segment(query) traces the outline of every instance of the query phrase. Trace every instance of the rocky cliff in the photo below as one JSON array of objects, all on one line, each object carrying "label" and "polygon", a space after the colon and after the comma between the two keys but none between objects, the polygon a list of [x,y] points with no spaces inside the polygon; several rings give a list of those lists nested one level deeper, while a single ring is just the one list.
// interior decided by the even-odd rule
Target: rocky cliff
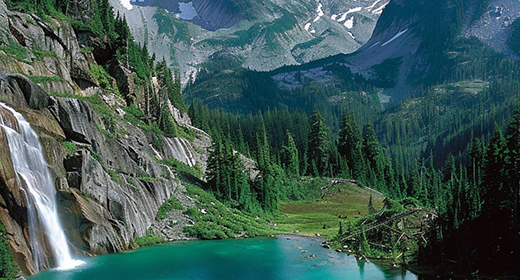
[{"label": "rocky cliff", "polygon": [[[0,1],[0,87],[0,100],[17,110],[29,121],[36,132],[45,151],[45,157],[54,177],[60,203],[60,215],[68,236],[77,254],[102,254],[136,248],[135,239],[146,235],[164,201],[174,196],[184,202],[183,186],[169,167],[159,163],[159,159],[174,159],[189,166],[204,166],[205,152],[211,141],[207,134],[190,126],[189,118],[170,108],[179,125],[194,130],[194,139],[156,137],[152,132],[138,128],[124,119],[124,101],[113,92],[102,92],[98,86],[99,82],[91,74],[91,68],[96,67],[93,53],[80,48],[77,36],[68,22],[49,18],[44,20],[36,16],[7,11],[4,1]],[[14,258],[24,274],[29,275],[38,271],[33,259],[28,232],[27,204],[11,162],[11,157],[3,130],[0,130],[0,219],[7,229],[8,237]],[[0,108],[0,115],[4,119],[12,119],[10,113]],[[12,126],[16,128],[16,122],[12,120]],[[79,98],[91,101],[93,105]]]}]

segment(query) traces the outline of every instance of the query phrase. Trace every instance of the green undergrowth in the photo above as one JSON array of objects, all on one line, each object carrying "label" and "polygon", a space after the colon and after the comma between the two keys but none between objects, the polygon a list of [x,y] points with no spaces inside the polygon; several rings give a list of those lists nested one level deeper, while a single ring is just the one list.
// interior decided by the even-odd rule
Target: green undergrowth
[{"label": "green undergrowth", "polygon": [[70,156],[74,154],[77,150],[77,149],[76,145],[72,142],[68,141],[65,141],[60,144],[67,150],[67,154]]},{"label": "green undergrowth", "polygon": [[157,221],[158,220],[165,219],[168,212],[172,211],[173,210],[184,210],[184,208],[179,200],[175,197],[171,197],[170,199],[166,200],[164,204],[160,207],[156,216]]},{"label": "green undergrowth", "polygon": [[147,234],[146,236],[135,238],[135,243],[140,247],[144,247],[164,243],[164,239],[160,236],[159,235],[155,235],[151,229],[148,229]]},{"label": "green undergrowth", "polygon": [[7,280],[16,279],[18,274],[19,270],[13,259],[10,248],[7,238],[7,232],[2,222],[0,220],[0,280]]},{"label": "green undergrowth", "polygon": [[243,237],[251,237],[270,234],[273,231],[267,221],[263,219],[227,206],[217,200],[214,196],[195,186],[188,184],[186,186],[186,194],[193,199],[197,200],[195,206],[186,210],[185,214],[189,215],[192,220],[195,221],[195,225],[185,227],[185,232],[191,236],[203,239],[221,239]]},{"label": "green undergrowth", "polygon": [[203,176],[203,173],[198,163],[193,167],[191,167],[177,160],[172,158],[173,159],[169,159],[157,160],[158,163],[169,166],[170,167],[181,175],[184,179],[193,180],[193,179],[197,180]]},{"label": "green undergrowth", "polygon": [[10,56],[14,57],[17,61],[22,61],[27,58],[28,53],[26,48],[25,48],[16,42],[13,42],[13,43],[0,46],[0,50],[5,52],[8,56]]},{"label": "green undergrowth", "polygon": [[419,212],[387,223],[386,225],[346,239],[349,236],[363,229],[372,224],[386,221],[392,217],[411,209],[420,207],[417,200],[413,198],[407,198],[397,201],[388,198],[384,199],[385,211],[377,213],[373,213],[352,219],[347,224],[343,224],[341,230],[331,239],[333,247],[346,249],[350,252],[356,255],[376,259],[384,259],[396,264],[411,264],[415,262],[419,248],[427,244],[427,240],[423,235],[414,233],[426,229],[427,224],[420,221],[424,217],[424,213]]},{"label": "green undergrowth", "polygon": [[53,93],[53,96],[59,97],[72,98],[78,99],[89,103],[92,107],[95,112],[102,117],[104,116],[111,117],[118,117],[116,116],[118,115],[114,114],[114,110],[107,105],[98,94],[91,96],[83,96],[71,94],[70,93],[66,94],[57,93]]},{"label": "green undergrowth", "polygon": [[53,77],[45,76],[29,76],[29,80],[30,79],[35,83],[44,83],[57,82],[61,81],[61,78],[58,76],[51,76]]}]

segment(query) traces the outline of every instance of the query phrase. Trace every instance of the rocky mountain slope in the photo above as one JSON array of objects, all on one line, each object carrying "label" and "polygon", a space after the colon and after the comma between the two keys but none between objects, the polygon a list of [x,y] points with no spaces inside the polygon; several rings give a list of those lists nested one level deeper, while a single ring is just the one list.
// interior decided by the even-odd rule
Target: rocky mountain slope
[{"label": "rocky mountain slope", "polygon": [[[150,233],[159,209],[167,199],[174,198],[185,208],[193,207],[197,196],[188,199],[178,173],[164,161],[174,161],[181,165],[204,170],[207,150],[211,143],[210,137],[204,132],[191,126],[189,118],[170,105],[170,113],[178,125],[191,133],[191,138],[170,138],[155,134],[144,126],[139,127],[129,122],[124,100],[113,92],[101,90],[99,77],[94,77],[93,72],[98,66],[91,50],[80,47],[78,36],[67,21],[50,18],[43,19],[33,14],[24,14],[7,10],[4,0],[0,3],[0,101],[20,112],[31,124],[38,134],[57,188],[61,219],[76,254],[104,254],[138,247],[136,240],[151,234],[161,235],[161,225],[156,225]],[[27,204],[23,192],[23,183],[18,179],[11,162],[11,156],[3,129],[0,130],[0,219],[5,228],[14,259],[25,275],[30,275],[41,269],[35,265],[28,232]],[[0,117],[16,130],[17,124],[10,112],[0,107]],[[180,228],[190,223],[189,217],[180,213]],[[186,238],[182,230],[167,238]]]},{"label": "rocky mountain slope", "polygon": [[195,78],[200,64],[221,57],[231,56],[239,59],[243,67],[260,71],[268,71],[286,65],[297,65],[336,54],[354,52],[368,40],[381,13],[390,0],[366,0],[362,1],[348,0],[324,1],[241,1],[222,0],[218,1],[200,0],[190,2],[178,1],[148,1],[110,0],[111,5],[119,12],[125,15],[135,38],[139,42],[148,46],[150,53],[155,53],[158,58],[164,57],[170,65],[179,66],[183,83],[190,78]]},{"label": "rocky mountain slope", "polygon": [[[330,88],[322,88],[333,101],[342,95],[349,95],[353,88],[345,85],[346,81],[360,79],[372,86],[372,95],[377,95],[382,105],[390,105],[411,97],[414,92],[443,81],[459,78],[454,77],[457,67],[472,62],[466,48],[481,48],[482,44],[489,46],[495,51],[506,55],[512,59],[518,59],[507,43],[512,33],[511,23],[520,16],[520,3],[497,0],[490,1],[476,0],[469,1],[447,0],[439,2],[423,1],[393,0],[386,5],[369,40],[355,52],[350,54],[340,54],[295,66],[282,67],[269,72],[250,72],[234,74],[238,70],[231,67],[215,70],[208,67],[210,75],[205,75],[187,90],[189,97],[203,99],[211,107],[219,107],[240,108],[243,99],[250,99],[249,95],[253,95],[262,101],[262,94],[256,88],[245,86],[238,88],[234,85],[221,84],[218,91],[206,85],[214,84],[212,76],[221,79],[227,70],[227,77],[247,76],[249,80],[262,80],[263,91],[272,102],[265,105],[248,106],[247,110],[255,111],[272,107],[285,107],[303,102],[306,96],[297,97],[308,88],[316,91],[315,87],[328,82]],[[360,90],[366,93],[370,87],[365,87]],[[289,98],[290,102],[282,101]],[[261,105],[266,102],[256,102]],[[469,42],[476,38],[476,42]],[[359,87],[354,91],[360,91]]]}]

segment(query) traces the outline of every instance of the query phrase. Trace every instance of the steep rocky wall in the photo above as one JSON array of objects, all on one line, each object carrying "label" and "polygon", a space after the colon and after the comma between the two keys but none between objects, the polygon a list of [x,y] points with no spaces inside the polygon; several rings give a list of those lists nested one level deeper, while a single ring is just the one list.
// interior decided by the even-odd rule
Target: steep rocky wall
[{"label": "steep rocky wall", "polygon": [[[55,182],[60,198],[60,214],[70,240],[76,249],[76,254],[102,254],[135,248],[135,238],[145,236],[153,222],[160,206],[171,196],[182,197],[184,188],[167,167],[159,165],[155,159],[158,152],[151,147],[152,137],[121,119],[116,119],[116,127],[127,132],[123,135],[109,135],[103,121],[88,103],[74,98],[50,97],[39,87],[24,76],[2,72],[0,76],[0,99],[23,114],[37,132],[45,152],[46,159],[55,177]],[[0,218],[5,225],[10,236],[9,240],[16,261],[24,273],[30,275],[37,271],[33,262],[29,237],[27,233],[27,215],[25,198],[19,187],[14,170],[10,161],[10,154],[4,135],[0,129],[0,157],[7,160],[0,161]],[[194,165],[199,158],[188,140],[180,138],[162,140],[166,143],[177,143],[174,150],[169,151],[168,155],[175,158],[181,158],[189,165]],[[70,155],[61,144],[65,140],[75,145],[78,149]],[[5,119],[10,118],[7,113],[0,110],[0,116]],[[48,104],[47,108],[41,104]]]},{"label": "steep rocky wall", "polygon": [[90,64],[94,58],[88,53],[82,52],[78,40],[72,27],[68,21],[52,19],[44,21],[37,16],[9,11],[5,6],[4,1],[0,1],[0,42],[9,45],[18,45],[33,50],[22,60],[13,57],[8,53],[0,51],[0,68],[12,72],[34,77],[40,80],[40,84],[47,92],[68,93],[75,93],[88,95],[91,87],[96,88],[98,83],[90,73]]}]

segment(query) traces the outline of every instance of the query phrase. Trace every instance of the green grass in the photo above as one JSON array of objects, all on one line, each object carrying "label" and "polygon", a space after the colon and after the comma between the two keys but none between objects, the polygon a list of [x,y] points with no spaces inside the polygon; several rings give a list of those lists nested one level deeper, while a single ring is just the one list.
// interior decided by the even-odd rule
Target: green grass
[{"label": "green grass", "polygon": [[192,220],[197,223],[193,226],[189,226],[184,229],[187,234],[191,236],[203,239],[219,239],[234,238],[242,236],[246,236],[253,237],[259,235],[266,235],[274,232],[265,220],[227,206],[217,200],[214,196],[195,186],[186,183],[187,189],[187,195],[197,200],[195,207],[187,209],[185,213],[189,215]]},{"label": "green grass", "polygon": [[327,238],[333,236],[338,233],[340,220],[345,228],[351,222],[358,217],[369,214],[368,206],[371,193],[373,197],[373,206],[378,210],[383,207],[384,196],[373,193],[352,184],[338,184],[326,190],[333,194],[326,194],[323,198],[311,201],[296,202],[292,202],[281,205],[280,211],[284,214],[276,219],[279,231],[293,233],[296,229],[300,234],[307,235],[314,235],[318,233]]},{"label": "green grass", "polygon": [[66,94],[54,93],[51,95],[58,97],[75,98],[90,103],[94,111],[99,115],[103,117],[103,116],[112,117],[118,117],[118,115],[114,114],[114,110],[109,107],[101,98],[99,95],[87,96],[83,96],[71,94]]},{"label": "green grass", "polygon": [[28,53],[27,52],[26,48],[25,48],[16,42],[13,43],[0,46],[0,50],[4,51],[8,56],[14,56],[18,61],[22,61],[26,58]]}]

